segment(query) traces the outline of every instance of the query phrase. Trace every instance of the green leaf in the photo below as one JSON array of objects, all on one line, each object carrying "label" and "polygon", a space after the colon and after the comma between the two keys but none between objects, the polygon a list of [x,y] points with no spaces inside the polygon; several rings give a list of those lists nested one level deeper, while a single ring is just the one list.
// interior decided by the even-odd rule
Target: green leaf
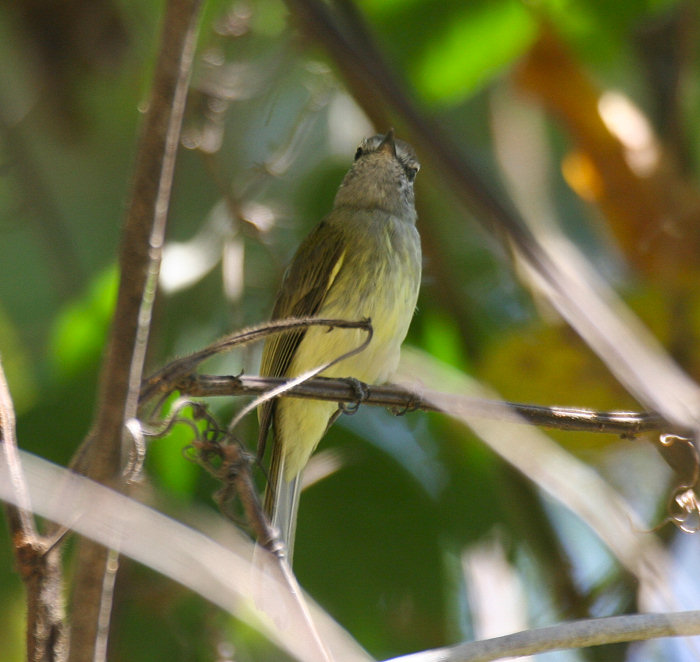
[{"label": "green leaf", "polygon": [[436,103],[449,104],[461,101],[486,83],[524,51],[529,46],[535,35],[537,23],[522,3],[508,0],[503,2],[476,3],[465,3],[461,15],[453,17],[441,33],[431,35],[431,39],[426,43],[421,58],[413,65],[412,77],[427,101]]},{"label": "green leaf", "polygon": [[115,305],[118,285],[118,274],[115,264],[97,276],[90,285],[87,291],[81,298],[70,303],[60,312],[52,330],[50,342],[50,360],[55,374],[62,379],[73,376],[95,364],[101,354]]},{"label": "green leaf", "polygon": [[463,339],[461,337],[459,329],[454,319],[443,312],[435,309],[422,312],[421,323],[421,343],[426,352],[443,362],[451,366],[462,367],[467,363],[464,351]]},{"label": "green leaf", "polygon": [[[182,449],[193,441],[193,431],[187,425],[175,425],[167,437],[150,442],[148,449],[148,464],[150,471],[156,475],[159,484],[171,492],[184,496],[191,496],[195,489],[201,470],[196,464],[188,460],[183,456]],[[187,415],[186,411],[183,415]]]}]

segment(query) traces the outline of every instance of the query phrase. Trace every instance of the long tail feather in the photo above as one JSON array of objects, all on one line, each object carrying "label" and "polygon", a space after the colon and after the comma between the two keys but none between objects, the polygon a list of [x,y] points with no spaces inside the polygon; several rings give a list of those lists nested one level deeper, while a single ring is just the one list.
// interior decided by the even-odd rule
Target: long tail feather
[{"label": "long tail feather", "polygon": [[293,556],[295,535],[301,484],[300,474],[288,481],[285,477],[285,462],[280,443],[275,443],[273,451],[269,473],[269,480],[265,495],[265,510],[274,528],[278,531],[282,541],[285,545],[287,553],[287,561],[291,565]]}]

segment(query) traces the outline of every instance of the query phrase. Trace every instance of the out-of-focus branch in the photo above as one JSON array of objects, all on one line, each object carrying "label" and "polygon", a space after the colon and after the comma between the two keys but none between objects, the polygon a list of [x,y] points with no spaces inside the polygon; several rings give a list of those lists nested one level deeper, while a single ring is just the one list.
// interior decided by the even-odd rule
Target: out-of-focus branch
[{"label": "out-of-focus branch", "polygon": [[530,233],[505,195],[497,197],[484,183],[477,170],[460,152],[456,142],[445,135],[436,122],[420,111],[397,72],[390,67],[361,15],[350,0],[337,4],[342,11],[342,17],[327,4],[318,0],[285,0],[302,31],[324,47],[344,77],[354,95],[372,118],[378,118],[376,106],[392,108],[406,124],[411,133],[411,139],[423,158],[428,158],[444,174],[455,195],[479,214],[478,220],[487,225],[487,229],[501,237],[505,231],[508,236],[515,236],[524,243],[531,239]]},{"label": "out-of-focus branch", "polygon": [[22,539],[30,541],[38,536],[32,517],[29,499],[24,484],[21,466],[17,452],[16,423],[13,404],[3,368],[0,363],[0,442],[8,465],[11,469],[11,481],[18,505],[7,504],[7,512],[11,533],[16,545]]},{"label": "out-of-focus branch", "polygon": [[[169,0],[166,5],[159,51],[149,105],[138,150],[132,192],[122,237],[119,259],[121,280],[113,324],[100,377],[97,414],[92,430],[73,465],[77,470],[100,482],[116,483],[121,470],[123,448],[128,442],[126,423],[135,417],[160,263],[176,155],[194,51],[201,0]],[[100,615],[109,614],[109,605],[104,596],[103,582],[108,564],[108,550],[86,540],[81,544],[73,593],[73,620],[70,657],[71,662],[91,662],[96,659],[96,651],[105,649],[106,633],[99,628]]]},{"label": "out-of-focus branch", "polygon": [[576,621],[549,627],[529,630],[486,640],[465,643],[449,648],[421,652],[387,660],[389,662],[478,662],[536,654],[557,650],[579,648],[624,642],[640,641],[663,637],[700,635],[700,611],[661,614],[638,614]]},{"label": "out-of-focus branch", "polygon": [[88,466],[84,469],[87,476],[100,480],[110,480],[119,470],[125,421],[134,416],[142,377],[143,363],[166,223],[176,153],[195,43],[197,22],[200,0],[170,0],[166,6],[161,45],[147,114],[137,155],[131,199],[122,236],[119,258],[120,284],[113,325],[108,342],[107,354],[100,377],[97,414],[95,423],[96,437],[90,445]]},{"label": "out-of-focus branch", "polygon": [[[371,662],[372,658],[328,615],[304,594],[292,595],[289,582],[279,580],[277,571],[261,577],[265,585],[256,584],[257,577],[269,568],[274,570],[275,562],[267,552],[261,554],[259,568],[252,565],[256,553],[247,538],[218,518],[210,518],[201,510],[192,512],[187,518],[197,522],[204,531],[195,530],[128,497],[28,453],[21,454],[34,512],[65,527],[70,527],[106,546],[112,545],[117,537],[123,554],[197,593],[248,626],[257,630],[287,653],[289,658],[303,662],[319,662],[324,659],[304,622],[306,616],[300,613],[300,604],[304,603],[331,659],[346,662]],[[15,497],[9,486],[9,470],[4,457],[0,454],[0,499],[13,502]],[[274,613],[263,613],[256,601],[267,587],[283,599],[273,605]]]},{"label": "out-of-focus branch", "polygon": [[675,290],[680,282],[686,282],[689,272],[696,268],[700,234],[696,220],[700,209],[700,198],[696,184],[680,174],[682,170],[650,129],[641,146],[633,147],[622,138],[621,127],[630,125],[633,107],[619,94],[605,94],[585,73],[577,60],[552,30],[545,29],[515,71],[514,80],[520,89],[543,105],[565,128],[576,148],[564,160],[563,171],[568,182],[581,197],[601,210],[626,259],[638,273]]}]

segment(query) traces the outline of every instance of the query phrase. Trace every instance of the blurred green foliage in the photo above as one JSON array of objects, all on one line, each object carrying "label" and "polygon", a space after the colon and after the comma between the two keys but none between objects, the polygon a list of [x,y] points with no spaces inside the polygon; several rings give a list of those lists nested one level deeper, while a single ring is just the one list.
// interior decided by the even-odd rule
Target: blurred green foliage
[{"label": "blurred green foliage", "polygon": [[[19,444],[35,453],[65,464],[89,427],[93,411],[96,377],[116,292],[119,233],[129,192],[133,154],[156,48],[161,4],[107,0],[72,3],[74,15],[55,16],[56,24],[78,25],[81,12],[94,13],[105,39],[96,45],[78,30],[57,55],[43,24],[16,2],[0,8],[0,252],[0,354],[17,404]],[[568,548],[554,506],[465,430],[440,416],[414,413],[393,420],[386,412],[361,412],[354,420],[341,419],[321,445],[346,460],[338,472],[309,488],[303,497],[295,561],[300,583],[378,658],[451,643],[473,634],[468,594],[460,564],[463,551],[491,536],[497,538],[525,586],[532,624],[584,615],[605,615],[634,605],[634,590],[620,570],[607,564],[580,576],[585,559],[600,553],[600,544],[590,534]],[[323,53],[299,37],[283,3],[277,0],[220,0],[207,4],[177,170],[168,236],[187,246],[211,218],[210,237],[220,248],[199,277],[182,289],[163,287],[152,331],[149,364],[154,370],[176,355],[202,347],[228,331],[265,320],[284,266],[299,241],[327,210],[357,141],[372,128],[349,96]],[[679,42],[699,19],[691,4],[672,0],[603,2],[565,0],[444,2],[363,0],[358,6],[401,77],[457,144],[472,156],[495,191],[503,188],[492,128],[494,91],[512,92],[512,75],[543,30],[551,30],[599,85],[620,88],[642,108],[653,108],[656,90],[645,74],[635,41],[641,31],[674,24]],[[560,326],[546,324],[494,244],[458,206],[437,176],[425,167],[417,181],[417,197],[426,257],[424,287],[408,342],[504,391],[506,397],[544,404],[621,408],[635,406],[588,351]],[[237,659],[283,659],[258,636],[168,581],[126,560],[118,583],[110,659],[132,661]],[[624,271],[624,258],[613,247],[598,209],[584,205],[565,184],[558,165],[573,143],[551,116],[541,116],[550,167],[546,189],[563,226],[576,219],[572,233],[607,274],[623,274],[616,282],[651,321],[670,318],[654,286]],[[172,499],[173,511],[190,503],[214,509],[215,482],[181,455],[190,438],[185,427],[149,448],[148,479],[161,500]],[[0,540],[0,637],[4,660],[21,660],[21,583],[11,570],[9,539],[3,530]],[[561,434],[556,437],[604,471],[608,451],[620,452],[613,439]],[[696,125],[700,109],[694,85],[680,90],[680,128]],[[206,369],[256,373],[259,347]],[[551,659],[627,659],[624,646],[602,656],[595,652]],[[698,74],[697,52],[691,49],[684,60],[665,64]],[[238,213],[217,224],[213,210],[223,202]],[[631,493],[652,483],[641,473],[623,487]],[[653,487],[652,508],[667,499],[664,482]],[[256,428],[252,419],[242,430],[252,445]],[[689,138],[690,171],[695,174],[696,150]],[[69,5],[50,3],[45,12],[61,14]],[[697,320],[697,300],[687,304],[688,318]],[[185,258],[175,271],[194,268]],[[232,409],[217,404],[222,417]],[[642,452],[629,443],[624,452]]]}]

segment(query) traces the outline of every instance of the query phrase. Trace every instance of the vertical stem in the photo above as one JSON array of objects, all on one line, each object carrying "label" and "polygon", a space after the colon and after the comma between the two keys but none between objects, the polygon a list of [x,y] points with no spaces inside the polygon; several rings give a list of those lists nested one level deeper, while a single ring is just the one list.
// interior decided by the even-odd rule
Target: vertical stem
[{"label": "vertical stem", "polygon": [[24,480],[16,443],[15,418],[12,401],[4,373],[0,364],[0,446],[9,470],[14,499],[14,503],[7,503],[5,507],[12,538],[16,567],[25,585],[27,605],[26,639],[27,659],[31,661],[48,660],[63,662],[67,653],[64,606],[62,592],[62,571],[58,549],[50,547],[38,533],[31,512],[31,506]]},{"label": "vertical stem", "polygon": [[[118,485],[124,447],[129,441],[126,423],[137,415],[138,394],[141,381],[162,252],[176,154],[195,46],[201,0],[169,0],[166,5],[159,52],[151,96],[137,155],[132,193],[122,237],[119,259],[121,279],[114,319],[100,378],[97,413],[91,433],[80,452],[76,469],[103,483]],[[72,601],[71,662],[93,662],[98,659],[98,651],[106,652],[106,629],[99,617],[110,611],[111,597],[105,593],[105,576],[116,560],[107,549],[85,539],[80,544]]]}]

